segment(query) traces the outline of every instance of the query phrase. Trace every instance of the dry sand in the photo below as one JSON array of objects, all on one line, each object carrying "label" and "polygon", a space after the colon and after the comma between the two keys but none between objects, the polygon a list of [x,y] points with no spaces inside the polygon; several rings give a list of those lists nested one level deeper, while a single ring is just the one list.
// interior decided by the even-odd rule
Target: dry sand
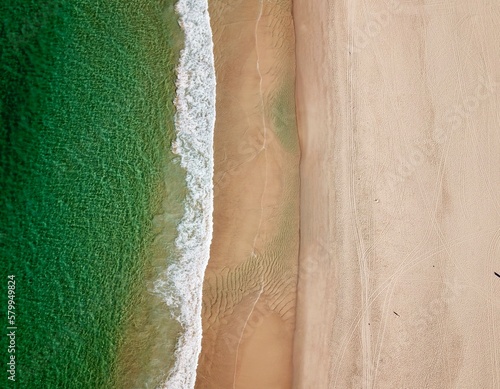
[{"label": "dry sand", "polygon": [[440,1],[367,1],[295,0],[294,15],[297,45],[297,110],[301,147],[300,271],[298,289],[293,388],[305,389],[339,388],[500,388],[500,279],[493,272],[500,273],[500,120],[499,111],[500,71],[500,7],[497,1],[472,0]]},{"label": "dry sand", "polygon": [[196,387],[201,388],[290,388],[292,378],[292,361],[298,252],[299,176],[299,147],[295,120],[294,81],[294,44],[291,1],[230,1],[214,0],[209,2],[214,39],[217,79],[217,114],[215,131],[214,230],[210,259],[205,278],[203,302],[203,338]]}]

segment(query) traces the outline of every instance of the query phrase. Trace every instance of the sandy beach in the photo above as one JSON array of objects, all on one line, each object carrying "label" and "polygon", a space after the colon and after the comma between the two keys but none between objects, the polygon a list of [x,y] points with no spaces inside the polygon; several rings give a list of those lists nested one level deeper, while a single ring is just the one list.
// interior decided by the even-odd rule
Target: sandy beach
[{"label": "sandy beach", "polygon": [[427,1],[336,2],[325,0],[287,2],[232,2],[215,1],[210,2],[218,84],[217,97],[214,234],[204,290],[203,348],[198,371],[197,388],[294,388],[298,389],[351,388],[500,388],[500,302],[500,219],[500,120],[498,113],[500,78],[499,7],[492,2],[459,0],[450,4]]},{"label": "sandy beach", "polygon": [[214,229],[209,265],[206,272],[203,295],[203,341],[197,376],[196,388],[289,388],[292,383],[292,360],[297,274],[299,217],[299,149],[295,115],[294,86],[294,43],[291,1],[269,2],[215,1],[209,1],[217,74],[217,115],[215,128]]},{"label": "sandy beach", "polygon": [[500,147],[498,105],[499,58],[498,5],[488,1],[420,2],[342,2],[297,0],[293,3],[297,45],[297,110],[301,149],[300,267],[294,357],[293,388],[500,388],[500,350],[499,338],[500,302],[499,254],[500,230]]}]

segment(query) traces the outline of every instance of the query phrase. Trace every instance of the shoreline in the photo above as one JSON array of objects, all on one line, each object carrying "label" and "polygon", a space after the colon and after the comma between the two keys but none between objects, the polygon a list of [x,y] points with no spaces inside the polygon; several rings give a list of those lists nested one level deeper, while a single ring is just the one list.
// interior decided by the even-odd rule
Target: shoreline
[{"label": "shoreline", "polygon": [[175,361],[163,386],[167,388],[178,389],[195,387],[197,363],[201,350],[202,326],[202,288],[204,275],[208,261],[213,229],[213,181],[214,163],[213,148],[215,117],[216,85],[213,52],[213,40],[207,1],[180,0],[176,3],[175,8],[184,37],[184,46],[181,50],[176,71],[175,125],[176,137],[172,144],[172,152],[179,157],[180,166],[186,171],[187,192],[184,201],[184,214],[177,228],[177,236],[175,240],[176,258],[154,284],[154,293],[162,298],[182,327],[182,332],[176,342]]},{"label": "shoreline", "polygon": [[209,263],[205,274],[203,296],[203,329],[202,350],[198,367],[196,388],[230,387],[247,388],[286,388],[291,385],[292,354],[298,245],[298,140],[295,131],[294,100],[289,88],[294,72],[293,47],[293,32],[290,3],[271,4],[266,2],[227,4],[215,0],[210,2],[209,7],[214,35],[217,78],[217,114],[214,142],[215,151],[214,196],[214,230]]}]

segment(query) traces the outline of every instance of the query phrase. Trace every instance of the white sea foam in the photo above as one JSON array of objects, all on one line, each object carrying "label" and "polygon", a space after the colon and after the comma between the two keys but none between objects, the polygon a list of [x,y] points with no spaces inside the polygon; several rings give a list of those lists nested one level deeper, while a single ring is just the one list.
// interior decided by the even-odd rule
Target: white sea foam
[{"label": "white sea foam", "polygon": [[175,121],[177,137],[172,150],[180,156],[180,163],[186,171],[187,187],[188,191],[185,201],[185,213],[178,227],[178,235],[175,242],[178,256],[162,277],[155,284],[155,292],[161,295],[169,307],[175,307],[176,317],[183,326],[183,332],[177,344],[175,364],[163,386],[169,389],[185,389],[194,388],[199,354],[201,350],[202,329],[201,314],[203,277],[208,260],[212,233],[213,193],[213,135],[215,120],[215,77],[212,34],[209,17],[207,0],[179,0],[176,8],[185,37],[185,46],[181,53],[177,73],[177,89],[176,106],[177,110]]}]

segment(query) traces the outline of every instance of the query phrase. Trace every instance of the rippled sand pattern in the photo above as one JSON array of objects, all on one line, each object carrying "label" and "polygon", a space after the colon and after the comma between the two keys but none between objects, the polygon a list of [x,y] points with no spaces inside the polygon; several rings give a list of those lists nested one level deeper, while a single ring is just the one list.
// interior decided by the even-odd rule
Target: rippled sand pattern
[{"label": "rippled sand pattern", "polygon": [[214,232],[210,260],[206,274],[203,301],[203,321],[204,333],[196,388],[285,388],[291,385],[292,348],[294,324],[298,249],[298,196],[299,184],[298,171],[299,153],[294,104],[294,40],[290,1],[263,2],[255,1],[211,1],[210,8],[215,48],[217,80],[217,113],[215,133]]}]

